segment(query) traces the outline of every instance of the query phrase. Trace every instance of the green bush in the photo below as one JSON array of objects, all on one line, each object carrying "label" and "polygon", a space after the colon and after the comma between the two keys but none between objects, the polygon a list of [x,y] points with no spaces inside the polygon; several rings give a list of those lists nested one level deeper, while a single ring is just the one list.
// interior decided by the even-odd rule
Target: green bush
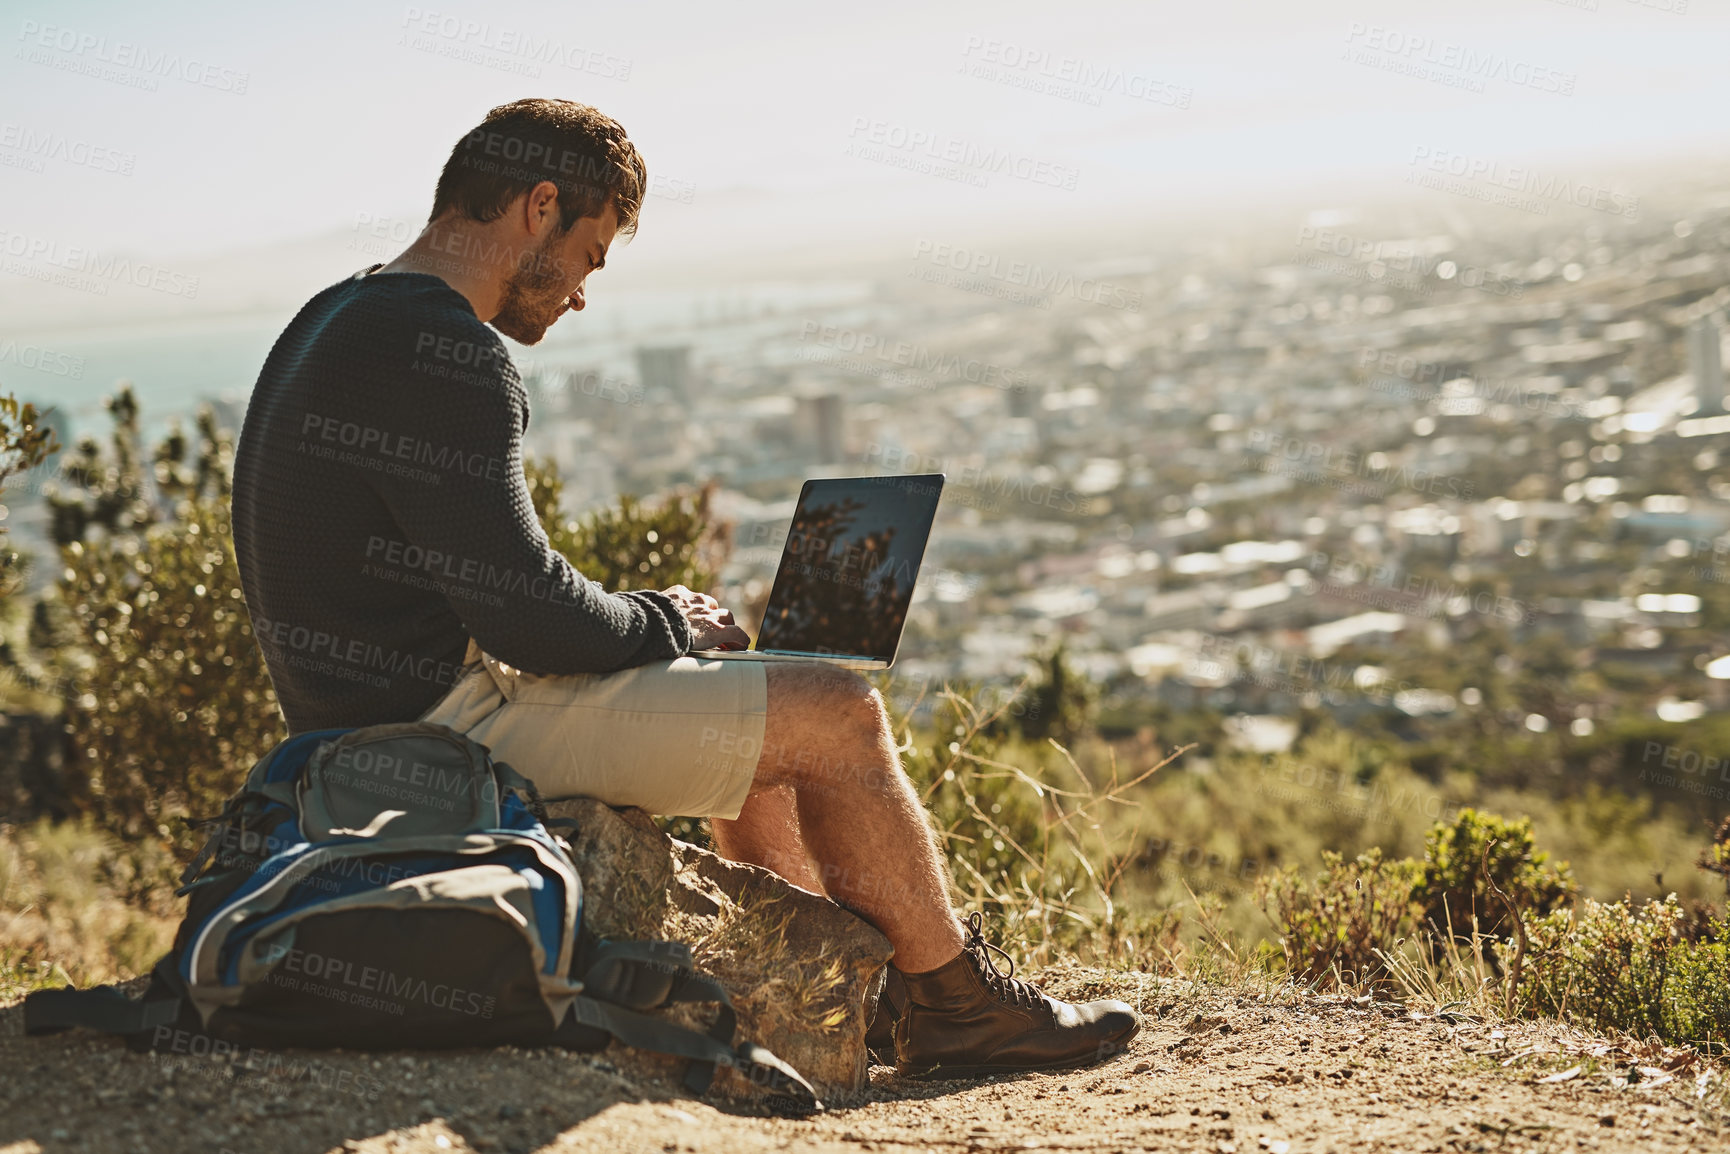
[{"label": "green bush", "polygon": [[167,948],[175,927],[174,902],[160,880],[171,872],[172,864],[155,844],[124,844],[87,821],[52,822],[44,819],[26,826],[0,824],[0,1004],[41,986],[84,985],[131,978],[147,970]]},{"label": "green bush", "polygon": [[[902,765],[920,794],[947,850],[956,883],[963,893],[975,894],[981,906],[1013,905],[1013,901],[991,901],[988,895],[1020,895],[1049,867],[1044,799],[1048,777],[1042,756],[991,725],[991,716],[977,707],[978,695],[963,689],[946,689],[932,702],[929,728],[915,727],[911,716],[891,710],[891,723],[899,738]],[[884,693],[885,702],[893,702],[893,694]],[[1010,715],[1007,706],[998,721]]]},{"label": "green bush", "polygon": [[65,697],[66,719],[76,756],[73,772],[90,809],[109,828],[125,837],[174,837],[183,843],[184,819],[216,813],[255,760],[286,735],[252,630],[239,582],[225,500],[198,499],[181,509],[173,520],[139,534],[65,546],[59,593],[73,620],[78,651],[63,656],[71,691]]},{"label": "green bush", "polygon": [[1519,907],[1523,915],[1542,916],[1572,903],[1578,891],[1566,862],[1551,867],[1548,854],[1536,851],[1530,818],[1509,821],[1468,808],[1460,811],[1453,823],[1437,822],[1426,837],[1422,874],[1412,893],[1432,934],[1452,934],[1456,940],[1469,941],[1475,932],[1493,937],[1505,937],[1514,930],[1505,905],[1495,894],[1492,882]]},{"label": "green bush", "polygon": [[563,484],[551,462],[525,461],[525,471],[536,512],[554,547],[583,575],[611,591],[643,589],[659,590],[682,584],[700,593],[710,590],[731,546],[728,527],[715,521],[712,510],[714,483],[694,491],[677,491],[658,504],[650,504],[626,493],[615,507],[592,511],[579,520],[570,518],[562,508]]},{"label": "green bush", "polygon": [[1720,1053],[1730,1052],[1730,921],[1717,917],[1715,941],[1690,941],[1680,932],[1688,914],[1672,894],[1662,901],[1650,901],[1636,907],[1629,899],[1607,904],[1587,899],[1577,918],[1560,910],[1528,926],[1530,941],[1518,1000],[1523,1011],[1564,1016],[1602,1029],[1615,1029]]},{"label": "green bush", "polygon": [[[60,466],[59,475],[67,490],[50,494],[47,501],[52,519],[52,536],[61,547],[87,538],[95,527],[110,535],[140,531],[161,519],[161,512],[147,499],[138,402],[129,386],[104,402],[114,426],[107,447],[93,438],[83,438]],[[184,451],[184,440],[177,431],[164,444],[153,465],[170,492],[184,489],[185,475],[177,453],[172,461],[167,458],[173,447]],[[200,419],[200,429],[215,436],[214,419],[207,409]]]},{"label": "green bush", "polygon": [[1098,688],[1084,676],[1077,673],[1068,661],[1065,647],[1060,643],[1035,659],[1039,671],[1037,677],[1021,690],[996,727],[1034,742],[1053,740],[1066,747],[1072,746],[1085,734],[1092,732],[1098,708]]},{"label": "green bush", "polygon": [[176,431],[157,448],[150,462],[161,504],[136,503],[142,485],[136,403],[125,391],[109,405],[116,423],[112,453],[105,457],[85,443],[69,476],[77,487],[54,500],[64,565],[56,594],[71,637],[56,656],[65,686],[65,716],[75,755],[69,771],[86,807],[104,826],[127,839],[166,838],[184,853],[192,847],[186,819],[216,813],[252,763],[285,735],[275,697],[254,640],[235,561],[228,507],[230,446],[208,410],[200,416],[196,445]]},{"label": "green bush", "polygon": [[[1510,951],[1514,925],[1491,882],[1514,902],[1531,935],[1541,923],[1552,936],[1560,932],[1550,914],[1564,919],[1576,892],[1566,865],[1550,866],[1548,854],[1536,851],[1529,818],[1512,821],[1466,808],[1452,821],[1436,821],[1425,836],[1424,858],[1385,861],[1378,846],[1347,863],[1338,852],[1323,851],[1323,870],[1307,882],[1293,866],[1264,875],[1257,881],[1257,901],[1277,927],[1288,970],[1306,980],[1351,988],[1386,986],[1398,980],[1387,960],[1402,940],[1416,933],[1432,940],[1445,939],[1466,944],[1493,969]],[[1457,962],[1464,956],[1445,947],[1428,954]]]},{"label": "green bush", "polygon": [[[51,430],[40,423],[43,416],[33,405],[19,403],[12,394],[0,396],[0,489],[15,475],[35,467],[60,447]],[[15,592],[15,574],[20,558],[8,550],[0,549],[0,598]]]},{"label": "green bush", "polygon": [[1413,909],[1412,895],[1421,873],[1420,865],[1408,859],[1384,861],[1379,847],[1374,847],[1347,863],[1338,852],[1323,851],[1323,869],[1311,880],[1305,880],[1296,866],[1273,871],[1258,878],[1257,899],[1280,933],[1279,943],[1289,972],[1324,987],[1358,988],[1385,985],[1392,979],[1381,955],[1391,953],[1410,922]]}]

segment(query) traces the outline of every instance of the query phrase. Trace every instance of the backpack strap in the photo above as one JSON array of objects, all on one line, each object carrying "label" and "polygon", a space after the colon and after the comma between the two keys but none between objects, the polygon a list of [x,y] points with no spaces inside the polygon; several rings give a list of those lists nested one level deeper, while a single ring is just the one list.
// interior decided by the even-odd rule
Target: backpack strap
[{"label": "backpack strap", "polygon": [[[797,1070],[765,1048],[751,1043],[732,1045],[736,1017],[725,991],[711,979],[693,975],[670,992],[666,1002],[717,1001],[722,1008],[715,1025],[708,1034],[580,994],[572,999],[572,1009],[551,1040],[583,1049],[582,1028],[596,1029],[629,1046],[692,1061],[684,1082],[689,1092],[701,1096],[709,1091],[716,1066],[729,1066],[770,1093],[769,1104],[787,1113],[803,1115],[824,1109],[814,1090]],[[175,996],[134,1001],[116,987],[106,986],[85,990],[37,990],[24,999],[25,1034],[39,1036],[79,1028],[127,1037],[138,1048],[148,1048],[143,1037],[180,1021],[185,1002]]]},{"label": "backpack strap", "polygon": [[[748,1043],[734,1047],[737,1018],[729,994],[717,980],[697,972],[689,945],[665,940],[601,940],[585,951],[587,963],[582,982],[584,992],[567,1022],[600,1030],[631,1046],[692,1059],[684,1081],[685,1088],[699,1097],[710,1089],[717,1064],[734,1067],[755,1083],[768,1089],[791,1112],[808,1113],[821,1108],[813,1089],[793,1067],[763,1047]],[[714,1022],[705,1034],[640,1012],[676,1003],[715,1003],[719,1008]]]},{"label": "backpack strap", "polygon": [[[507,763],[492,759],[491,767],[500,790],[521,795],[530,811],[544,825],[548,824],[548,816],[543,799],[533,781],[520,773]],[[575,822],[569,822],[573,827]]]},{"label": "backpack strap", "polygon": [[[693,1061],[684,1086],[698,1096],[708,1091],[716,1066],[729,1066],[771,1093],[769,1103],[787,1113],[808,1114],[824,1109],[813,1088],[794,1068],[766,1049],[747,1042],[737,1047],[708,1034],[578,994],[573,1000],[573,1009],[558,1033],[571,1034],[574,1026],[598,1029],[629,1046]],[[725,1018],[732,1019],[731,1006],[724,1004]]]},{"label": "backpack strap", "polygon": [[[211,828],[205,842],[193,859],[182,871],[176,896],[182,896],[221,873],[220,869],[206,872],[206,868],[221,850],[235,848],[234,835],[245,831],[249,822],[255,819],[272,803],[284,804],[291,813],[298,813],[298,803],[291,784],[279,782],[267,782],[259,780],[232,796],[218,814],[190,822],[191,828]],[[261,859],[268,854],[256,854]]]},{"label": "backpack strap", "polygon": [[26,997],[24,1005],[25,1031],[27,1035],[51,1034],[74,1028],[84,1028],[110,1034],[138,1035],[173,1023],[179,1019],[182,1003],[176,998],[136,1001],[114,986],[103,986],[85,990],[63,989],[35,991]]},{"label": "backpack strap", "polygon": [[726,994],[717,985],[703,998],[673,998],[673,992],[685,990],[690,982],[700,979],[689,946],[680,942],[664,940],[621,940],[599,939],[587,952],[582,984],[589,996],[636,1010],[654,1009],[675,1001],[701,1000],[727,1002]]}]

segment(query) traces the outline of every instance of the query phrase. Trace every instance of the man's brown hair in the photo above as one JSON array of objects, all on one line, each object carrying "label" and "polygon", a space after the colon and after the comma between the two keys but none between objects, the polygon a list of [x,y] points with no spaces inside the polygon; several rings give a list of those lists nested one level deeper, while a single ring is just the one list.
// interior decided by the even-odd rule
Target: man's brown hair
[{"label": "man's brown hair", "polygon": [[610,202],[616,209],[620,235],[634,234],[647,186],[646,166],[620,124],[592,107],[561,99],[523,99],[493,108],[482,123],[458,142],[439,177],[430,222],[454,207],[470,218],[484,222],[500,218],[516,198],[544,180],[557,185],[562,230],[568,231],[581,217],[600,216]]}]

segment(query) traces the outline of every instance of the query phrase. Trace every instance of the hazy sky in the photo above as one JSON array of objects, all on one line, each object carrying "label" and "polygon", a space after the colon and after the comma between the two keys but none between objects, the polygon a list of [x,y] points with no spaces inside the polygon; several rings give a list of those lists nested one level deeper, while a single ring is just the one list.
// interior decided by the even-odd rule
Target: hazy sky
[{"label": "hazy sky", "polygon": [[[1730,0],[1354,0],[1239,0],[1048,3],[552,3],[473,0],[414,4],[324,0],[272,4],[0,1],[0,239],[16,257],[17,236],[181,260],[352,228],[358,218],[420,223],[449,147],[494,104],[525,95],[557,95],[593,103],[624,122],[659,182],[634,249],[638,265],[724,254],[749,278],[753,252],[844,248],[853,240],[995,223],[1027,231],[1227,197],[1261,197],[1335,177],[1397,183],[1419,147],[1579,170],[1672,154],[1722,155],[1730,97]],[[957,180],[901,167],[941,162],[961,156]],[[29,288],[29,281],[0,271],[0,291]],[[1061,94],[1029,90],[1036,83],[1069,85]]]}]

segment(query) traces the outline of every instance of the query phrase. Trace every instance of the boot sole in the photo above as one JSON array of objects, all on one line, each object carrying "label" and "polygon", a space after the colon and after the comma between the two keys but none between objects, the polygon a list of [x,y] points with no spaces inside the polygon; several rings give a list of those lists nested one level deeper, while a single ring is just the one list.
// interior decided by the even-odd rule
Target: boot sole
[{"label": "boot sole", "polygon": [[[1023,1073],[1070,1069],[1082,1069],[1097,1065],[1127,1051],[1128,1044],[1139,1031],[1139,1027],[1116,1043],[1102,1044],[1097,1057],[1064,1059],[1036,1065],[1009,1065],[987,1064],[963,1066],[897,1067],[897,1075],[917,1079],[966,1079],[1008,1073]],[[1104,1045],[1115,1047],[1108,1051]]]}]

